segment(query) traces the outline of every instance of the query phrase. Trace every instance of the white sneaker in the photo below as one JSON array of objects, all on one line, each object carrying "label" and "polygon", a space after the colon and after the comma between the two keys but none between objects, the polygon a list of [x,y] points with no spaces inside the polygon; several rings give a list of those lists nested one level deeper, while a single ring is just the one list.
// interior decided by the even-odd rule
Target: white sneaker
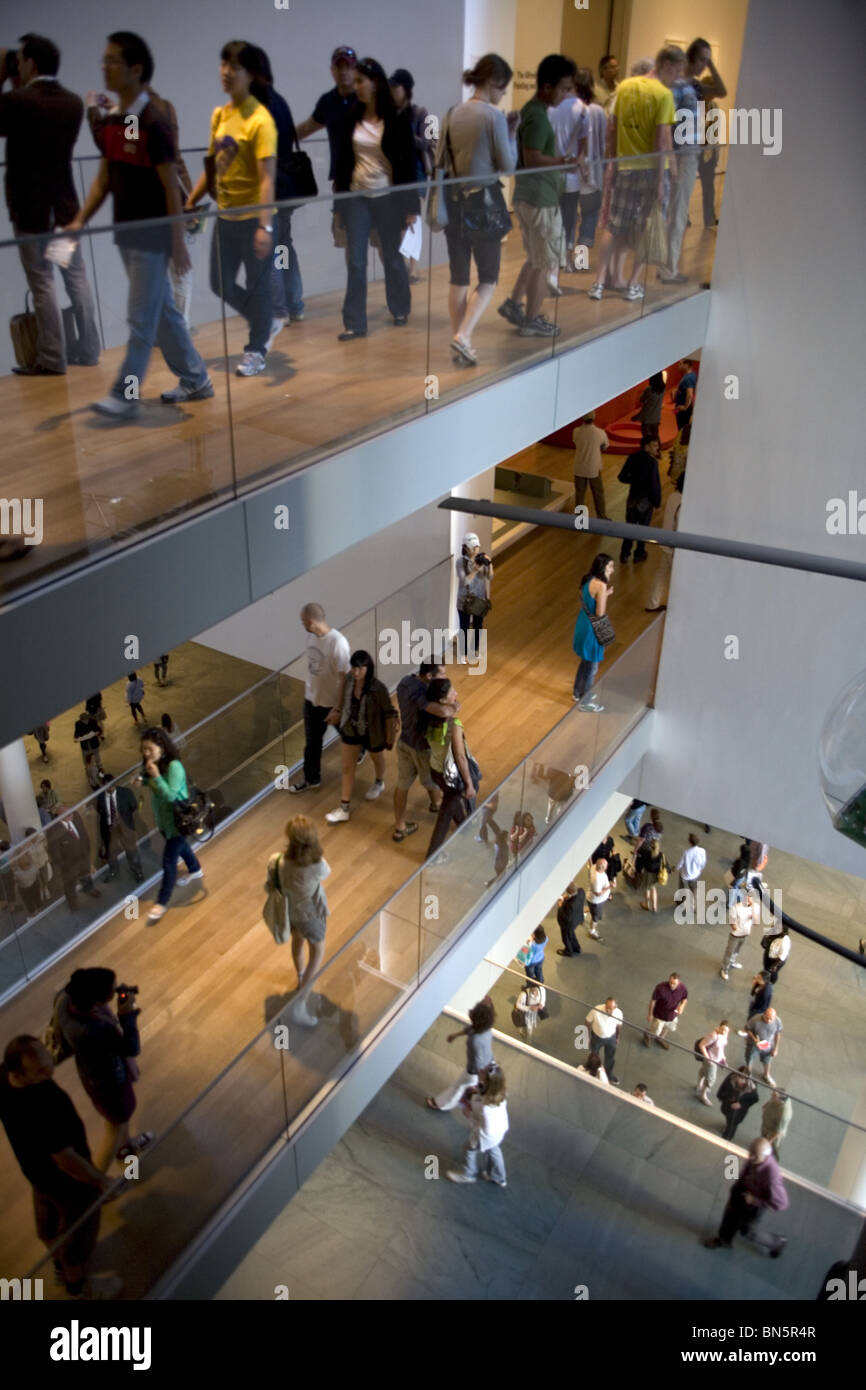
[{"label": "white sneaker", "polygon": [[624,298],[629,301],[638,301],[645,299],[645,291],[643,286],[639,285],[629,285],[625,291]]},{"label": "white sneaker", "polygon": [[266,352],[270,350],[273,343],[276,338],[286,325],[286,320],[281,317],[274,317],[271,323],[269,335],[265,347]]},{"label": "white sneaker", "polygon": [[722,968],[719,973],[721,978],[725,981],[728,981],[729,975],[727,971]]},{"label": "white sneaker", "polygon": [[350,821],[350,811],[341,806],[335,810],[326,814],[325,818],[328,823],[335,824]]},{"label": "white sneaker", "polygon": [[251,377],[260,373],[265,370],[265,358],[262,353],[255,351],[249,351],[244,353],[242,360],[235,370],[236,375],[242,377]]},{"label": "white sneaker", "polygon": [[455,1183],[466,1184],[474,1183],[476,1178],[467,1176],[454,1170],[448,1170],[446,1174],[448,1179]]},{"label": "white sneaker", "polygon": [[305,1001],[290,1012],[290,1020],[305,1027],[314,1027],[318,1025],[319,1020],[306,1007]]},{"label": "white sneaker", "polygon": [[729,968],[738,970],[743,968],[742,964],[737,962],[732,962]]},{"label": "white sneaker", "polygon": [[584,712],[602,712],[605,707],[593,699],[588,700],[583,700],[578,702],[578,709]]},{"label": "white sneaker", "polygon": [[385,782],[377,779],[373,784],[365,795],[365,799],[369,801],[374,801],[381,795],[385,788]]},{"label": "white sneaker", "polygon": [[138,400],[127,400],[111,394],[98,401],[92,403],[90,408],[101,415],[116,419],[133,419],[138,415],[139,405]]},{"label": "white sneaker", "polygon": [[489,1173],[485,1172],[481,1174],[483,1180],[493,1183],[502,1188],[504,1188],[508,1185],[506,1180],[501,1181],[494,1179]]},{"label": "white sneaker", "polygon": [[700,1097],[701,1100],[706,1106],[713,1107],[713,1102],[708,1095],[704,1092]]},{"label": "white sneaker", "polygon": [[156,904],[149,912],[147,920],[150,922],[154,922],[160,920],[166,913],[166,907],[158,904]]},{"label": "white sneaker", "polygon": [[589,299],[600,301],[603,296],[603,286],[600,282],[595,282],[588,292]]}]

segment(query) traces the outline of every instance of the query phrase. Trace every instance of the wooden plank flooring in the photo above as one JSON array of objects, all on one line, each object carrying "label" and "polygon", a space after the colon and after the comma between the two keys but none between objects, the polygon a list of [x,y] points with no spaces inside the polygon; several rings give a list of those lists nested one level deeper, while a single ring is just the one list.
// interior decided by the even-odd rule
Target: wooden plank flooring
[{"label": "wooden plank flooring", "polygon": [[[288,950],[274,947],[260,918],[264,866],[288,817],[303,808],[277,792],[203,850],[205,883],[178,889],[167,916],[154,928],[117,916],[68,955],[61,964],[29,985],[3,1011],[2,1039],[44,1028],[53,994],[77,967],[105,963],[141,989],[142,1074],[135,1125],[163,1131],[268,1021],[294,980]],[[470,740],[489,788],[497,784],[570,708],[574,661],[571,651],[576,583],[599,547],[597,540],[581,533],[537,531],[513,547],[497,566],[489,628],[488,671],[482,677],[454,668]],[[321,819],[337,800],[336,755],[326,756],[326,785],[302,805],[320,824],[324,850],[333,871],[327,887],[331,910],[325,959],[330,959],[421,863],[433,824],[417,786],[410,797],[410,812],[422,825],[417,835],[399,846],[391,842],[394,756],[389,756],[385,795],[374,804],[362,800],[370,779],[367,767],[359,771],[352,822],[332,828]],[[145,1185],[154,1220],[164,1217],[163,1200],[193,1216],[196,1184],[227,1182],[233,1153],[219,1147],[234,1142],[220,1130],[249,1088],[263,1087],[274,1103],[281,1095],[268,1078],[274,1052],[252,1057],[207,1108],[215,1127],[208,1133],[210,1178],[197,1159],[180,1155],[181,1134],[172,1143],[173,1160],[161,1163],[155,1186]],[[4,1269],[23,1270],[42,1253],[33,1231],[27,1188],[4,1137],[0,1138],[0,1169],[7,1198],[0,1224]],[[377,1015],[391,991],[387,984],[357,970],[357,956],[372,942],[362,942],[341,971],[340,1030],[344,1046]],[[618,634],[608,665],[651,621],[642,610],[656,557],[618,576],[613,612]],[[305,1097],[340,1055],[331,1036],[324,1059],[313,1035],[291,1062],[288,1080]],[[57,1080],[73,1097],[93,1143],[102,1129],[69,1062],[58,1069]],[[570,472],[572,454],[541,445],[534,461],[544,471]],[[417,960],[415,930],[401,926],[407,969]],[[611,480],[611,504],[621,512],[624,500]],[[105,1229],[110,1232],[122,1218],[117,1211],[106,1214]],[[605,460],[607,478],[614,479],[619,460]],[[424,954],[435,946],[435,933],[428,931]]]}]

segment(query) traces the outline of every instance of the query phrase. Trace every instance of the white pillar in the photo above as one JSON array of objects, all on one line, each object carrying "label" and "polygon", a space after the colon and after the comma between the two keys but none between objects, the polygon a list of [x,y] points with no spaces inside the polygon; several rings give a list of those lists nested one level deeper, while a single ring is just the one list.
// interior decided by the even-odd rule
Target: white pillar
[{"label": "white pillar", "polygon": [[0,799],[3,803],[6,821],[12,842],[17,842],[24,838],[27,827],[38,829],[41,823],[32,784],[26,749],[22,738],[13,743],[0,749]]}]

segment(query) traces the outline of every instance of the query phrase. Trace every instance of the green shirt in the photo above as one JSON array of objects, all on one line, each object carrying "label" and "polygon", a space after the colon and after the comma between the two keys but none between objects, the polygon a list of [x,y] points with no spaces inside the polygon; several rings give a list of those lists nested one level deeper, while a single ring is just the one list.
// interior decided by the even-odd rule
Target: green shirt
[{"label": "green shirt", "polygon": [[441,775],[444,771],[447,753],[452,741],[451,728],[451,723],[463,728],[462,722],[458,717],[451,720],[443,720],[441,725],[427,727],[426,736],[430,749],[430,768]]},{"label": "green shirt", "polygon": [[[522,109],[518,131],[518,169],[527,168],[525,153],[527,149],[536,150],[546,156],[556,156],[555,133],[548,117],[546,105],[534,96]],[[520,201],[537,208],[558,206],[560,196],[563,186],[563,176],[557,172],[548,172],[537,169],[531,174],[515,180],[513,202]]]},{"label": "green shirt", "polygon": [[167,775],[145,780],[150,790],[152,807],[156,826],[166,839],[178,835],[173,812],[173,803],[188,799],[188,790],[184,768],[179,760],[172,760],[167,769]]}]

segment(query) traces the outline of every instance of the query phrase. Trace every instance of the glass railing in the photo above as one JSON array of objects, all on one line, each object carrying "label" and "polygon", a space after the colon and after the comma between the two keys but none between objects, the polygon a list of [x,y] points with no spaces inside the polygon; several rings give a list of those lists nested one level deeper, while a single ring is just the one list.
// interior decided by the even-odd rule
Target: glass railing
[{"label": "glass railing", "polygon": [[[514,876],[524,856],[514,856],[493,876],[489,848],[479,841],[486,805],[482,804],[445,843],[446,862],[420,869],[322,968],[304,1002],[319,1021],[312,1029],[293,1021],[294,998],[140,1158],[140,1182],[119,1182],[117,1199],[104,1204],[104,1234],[111,1232],[111,1256],[124,1280],[123,1299],[143,1296],[232,1193],[280,1141],[288,1139],[361,1056],[399,1008],[412,995],[497,889]],[[497,797],[496,817],[509,824],[515,815],[534,814],[539,842],[580,799],[585,779],[579,776],[567,797],[559,786],[560,806],[546,823],[547,784],[539,779],[538,767],[560,766],[571,778],[579,767],[593,779],[645,712],[652,698],[662,627],[657,619],[596,685],[606,717],[573,709],[504,782],[483,792],[486,803]],[[48,1260],[41,1260],[30,1275],[44,1273]]]},{"label": "glass railing", "polygon": [[[112,782],[113,789],[130,788],[138,804],[134,833],[144,881],[141,886],[121,845],[115,844],[112,864],[102,852],[98,806],[101,789],[72,807],[88,850],[74,866],[64,859],[59,821],[53,821],[0,855],[0,1001],[7,998],[43,970],[48,962],[125,905],[130,894],[142,895],[161,870],[162,838],[155,829],[148,791],[135,783],[141,769],[137,764]],[[181,735],[179,750],[190,780],[212,797],[215,829],[273,788],[278,766],[294,771],[301,763],[304,743],[303,716],[305,657],[271,674]],[[379,653],[378,635],[408,620],[411,627],[435,628],[434,616],[447,603],[452,561],[446,559],[341,628],[352,647]],[[379,675],[392,689],[411,667],[379,661]],[[84,870],[93,874],[90,888]]]},{"label": "glass railing", "polygon": [[[726,1050],[728,1066],[719,1065],[708,1093],[713,1105],[707,1107],[696,1094],[701,1065],[694,1052],[696,1037],[706,1037],[714,1023],[702,1026],[695,1015],[702,1004],[686,1008],[675,1032],[664,1035],[669,1049],[664,1053],[652,1037],[646,1047],[647,1025],[643,1018],[626,1017],[616,1046],[614,1068],[620,1085],[613,1088],[627,1095],[643,1084],[656,1107],[719,1137],[725,1137],[727,1119],[717,1095],[724,1078],[744,1064],[744,1041],[737,1033],[746,1023],[739,1013],[729,1019],[730,1027]],[[777,1153],[782,1167],[848,1200],[853,1200],[866,1150],[866,1129],[851,1118],[857,1103],[856,1089],[847,1098],[833,1091],[834,1099],[846,1114],[833,1114],[805,1097],[815,1086],[796,1061],[801,1048],[784,1035],[778,1061],[773,1066],[774,1079],[790,1098],[792,1111],[788,1128]],[[534,1027],[517,1026],[512,1012],[527,980],[517,965],[490,957],[489,964],[503,971],[489,992],[496,1008],[497,1029],[570,1066],[582,1067],[588,1060],[590,1042],[586,1019],[591,1008],[603,1008],[605,998],[582,999],[545,983],[545,1017],[537,1020]],[[762,1110],[771,1100],[774,1088],[763,1081],[757,1060],[753,1058],[754,1087],[749,1089],[731,1143],[746,1148],[762,1131]],[[859,1154],[859,1162],[853,1163],[848,1149]],[[604,995],[607,986],[601,984],[598,995]]]},{"label": "glass railing", "polygon": [[[262,372],[250,378],[236,375],[247,344],[261,346],[260,333],[213,291],[220,256],[227,276],[239,223],[225,221],[211,204],[196,217],[128,224],[123,235],[169,237],[172,220],[191,228],[186,241],[192,268],[187,289],[193,356],[186,365],[213,380],[214,396],[177,405],[159,399],[178,382],[156,347],[146,368],[126,355],[129,283],[111,226],[91,226],[82,235],[73,268],[82,257],[96,316],[99,356],[94,365],[70,365],[64,376],[16,376],[12,339],[0,345],[0,392],[6,435],[1,488],[10,510],[4,518],[2,592],[10,594],[68,570],[402,422],[417,418],[485,385],[531,367],[709,283],[714,237],[694,226],[687,232],[681,259],[686,283],[660,283],[655,269],[635,264],[660,182],[665,189],[672,175],[659,169],[661,159],[676,167],[681,155],[647,157],[655,169],[631,169],[624,160],[609,162],[605,197],[616,238],[602,299],[592,299],[606,235],[598,231],[575,272],[557,268],[569,259],[554,216],[546,297],[539,302],[548,325],[511,323],[498,312],[512,295],[524,259],[519,208],[548,197],[559,176],[538,170],[521,171],[507,182],[514,224],[504,243],[484,242],[486,259],[500,257],[499,283],[464,352],[450,347],[459,324],[449,317],[449,243],[459,264],[457,189],[472,189],[471,181],[456,180],[440,199],[450,207],[450,239],[427,225],[428,183],[413,185],[373,199],[347,193],[280,204],[257,320],[270,326],[278,262],[288,263],[287,216],[303,283],[304,319],[287,323],[270,344]],[[26,284],[19,251],[34,254],[64,241],[57,236],[0,240],[0,310],[8,320],[25,310]],[[410,286],[402,257],[393,247],[402,238],[411,196],[419,196],[422,245]],[[68,356],[92,350],[82,335],[85,321],[68,307],[61,322]],[[357,274],[366,266],[367,294],[348,304],[346,236],[351,235]],[[390,290],[383,276],[381,253],[369,247],[366,232],[371,207],[390,249]],[[106,417],[90,407],[113,394],[127,415]],[[24,363],[35,361],[30,320],[18,337]],[[645,181],[642,197],[627,195],[634,179]],[[346,328],[368,335],[352,341],[337,340]],[[64,305],[63,272],[56,271],[58,302]],[[44,343],[40,365],[63,363],[61,349],[46,364]]]}]

